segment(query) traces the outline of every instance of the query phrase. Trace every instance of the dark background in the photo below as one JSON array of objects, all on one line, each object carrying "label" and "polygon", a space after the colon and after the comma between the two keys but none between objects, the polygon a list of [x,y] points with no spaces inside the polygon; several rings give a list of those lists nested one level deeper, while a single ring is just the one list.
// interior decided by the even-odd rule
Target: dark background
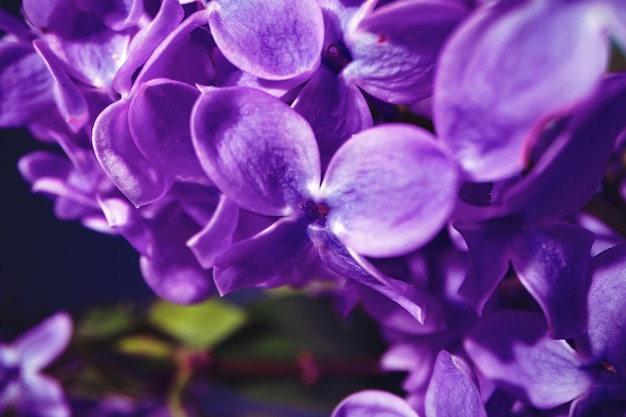
[{"label": "dark background", "polygon": [[[143,301],[152,297],[140,274],[138,266],[138,255],[123,238],[100,234],[85,228],[78,222],[59,221],[54,215],[52,201],[43,196],[31,193],[29,184],[22,179],[17,169],[17,162],[21,156],[44,147],[24,129],[0,129],[0,185],[2,192],[0,199],[0,217],[1,221],[0,242],[0,340],[11,337],[59,310],[65,310],[77,314],[91,306],[114,303],[118,301]],[[0,8],[20,16],[20,2],[13,0],[1,0]]]}]

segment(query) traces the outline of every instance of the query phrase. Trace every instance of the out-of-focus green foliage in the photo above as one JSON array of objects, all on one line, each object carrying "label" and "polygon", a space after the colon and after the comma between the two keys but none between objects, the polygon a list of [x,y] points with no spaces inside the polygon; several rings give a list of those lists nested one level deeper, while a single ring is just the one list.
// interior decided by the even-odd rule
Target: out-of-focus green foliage
[{"label": "out-of-focus green foliage", "polygon": [[91,310],[78,322],[75,333],[75,338],[82,339],[93,339],[97,340],[109,338],[115,336],[128,330],[135,324],[135,318],[131,309],[122,307],[114,307],[110,308],[96,308]]},{"label": "out-of-focus green foliage", "polygon": [[171,359],[175,353],[175,347],[163,340],[158,339],[151,335],[140,334],[142,335],[134,335],[123,338],[117,342],[117,348],[120,353],[159,360],[167,359]]},{"label": "out-of-focus green foliage", "polygon": [[203,303],[190,306],[182,306],[158,300],[149,310],[149,320],[151,324],[176,339],[184,345],[189,347],[207,349],[214,347],[241,328],[246,323],[246,313],[238,307],[217,299],[212,299]]}]

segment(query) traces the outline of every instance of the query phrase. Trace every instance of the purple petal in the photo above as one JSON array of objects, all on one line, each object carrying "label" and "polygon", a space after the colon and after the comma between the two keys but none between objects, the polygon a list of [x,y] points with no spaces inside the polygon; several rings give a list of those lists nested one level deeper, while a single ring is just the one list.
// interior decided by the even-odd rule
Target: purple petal
[{"label": "purple petal", "polygon": [[427,417],[488,417],[479,392],[475,375],[469,365],[462,358],[452,355],[443,349],[437,357],[432,377],[426,395],[425,406]]},{"label": "purple petal", "polygon": [[73,330],[72,318],[66,312],[61,312],[55,314],[21,336],[13,344],[21,356],[22,368],[23,372],[28,375],[34,374],[46,367],[60,355],[66,348],[70,341]]},{"label": "purple petal", "polygon": [[518,233],[521,226],[519,219],[515,218],[505,218],[476,223],[455,223],[454,227],[461,233],[469,249],[469,260],[467,273],[458,293],[475,308],[478,314],[482,314],[485,305],[498,286],[508,270],[511,257],[511,247],[510,240]]},{"label": "purple petal", "polygon": [[197,89],[179,82],[163,79],[155,79],[141,85],[133,96],[130,102],[128,117],[129,128],[137,147],[150,163],[174,178],[186,181],[193,181],[205,184],[209,182],[199,162],[192,144],[189,123],[192,108],[200,93]]},{"label": "purple petal", "polygon": [[347,397],[338,404],[333,411],[331,417],[418,417],[418,414],[409,405],[405,400],[389,392],[374,390],[367,390],[358,392]]},{"label": "purple petal", "polygon": [[[624,398],[624,386],[623,380],[619,382],[613,381],[609,382],[605,384],[598,384],[590,393],[574,401],[570,408],[568,417],[587,417],[591,416],[612,417],[624,417],[624,410],[626,410],[626,401]],[[612,397],[608,392],[611,388],[617,392]],[[614,387],[607,389],[611,384]]]},{"label": "purple petal", "polygon": [[194,145],[203,168],[219,189],[245,209],[261,214],[273,216],[286,215],[293,212],[304,196],[310,195],[319,187],[320,177],[319,155],[312,130],[306,121],[286,104],[267,94],[243,87],[204,90],[196,103],[192,115],[192,136]]},{"label": "purple petal", "polygon": [[404,0],[381,7],[363,19],[347,37],[348,47],[353,60],[344,70],[343,75],[349,82],[357,85],[375,97],[391,103],[411,103],[431,95],[433,74],[438,54],[449,33],[467,13],[467,9],[456,2],[440,1]]},{"label": "purple petal", "polygon": [[[151,79],[158,78],[166,78],[183,82],[192,85],[198,84],[207,85],[212,85],[215,77],[215,72],[211,58],[211,54],[214,48],[214,43],[206,27],[207,11],[203,10],[193,14],[187,18],[166,37],[154,51],[143,67],[136,80],[134,85],[140,85]],[[164,22],[168,25],[174,22]],[[184,65],[180,63],[189,63]]]},{"label": "purple petal", "polygon": [[328,223],[330,229],[346,247],[365,256],[387,257],[405,254],[425,244],[443,227],[455,204],[458,178],[456,165],[438,148],[430,133],[413,126],[394,124],[389,124],[368,129],[354,136],[340,148],[331,161],[321,188],[321,198],[329,206]]},{"label": "purple petal", "polygon": [[75,132],[81,129],[85,124],[89,116],[88,106],[85,98],[79,89],[64,70],[61,63],[51,50],[46,42],[41,40],[36,40],[32,43],[35,49],[44,61],[54,80],[54,91],[58,109],[69,127]]},{"label": "purple petal", "polygon": [[[24,156],[19,160],[18,167],[23,177],[32,184],[31,188],[33,192],[49,194],[55,201],[55,214],[58,218],[66,220],[96,221],[103,218],[93,192],[92,184],[86,182],[81,174],[77,171],[69,160],[58,154],[45,151],[39,151]],[[110,230],[101,230],[106,233]]]},{"label": "purple petal", "polygon": [[626,128],[626,123],[623,117],[623,110],[626,106],[626,75],[614,75],[604,79],[595,95],[576,109],[564,132],[556,138],[551,146],[526,177],[508,190],[503,198],[509,210],[526,213],[527,222],[534,223],[550,219],[559,220],[583,207],[596,192],[604,176],[609,158],[618,135]]},{"label": "purple petal", "polygon": [[148,253],[153,238],[139,211],[129,204],[126,200],[119,198],[108,198],[99,200],[100,206],[104,214],[108,224],[114,231],[124,237],[138,252],[143,254]]},{"label": "purple petal", "polygon": [[63,392],[61,385],[55,380],[44,375],[31,375],[21,381],[19,400],[17,406],[20,415],[27,416],[50,417],[70,417],[71,413]]},{"label": "purple petal", "polygon": [[570,346],[563,340],[554,340],[546,337],[547,329],[542,317],[533,313],[517,311],[508,311],[499,313],[482,320],[465,341],[465,348],[477,368],[483,375],[497,383],[499,387],[513,396],[538,408],[545,409],[555,407],[573,400],[588,390],[592,382],[589,375],[582,369],[580,361]]},{"label": "purple petal", "polygon": [[387,330],[392,330],[401,332],[405,334],[431,334],[440,331],[446,330],[445,318],[440,310],[438,301],[432,302],[431,298],[421,297],[425,300],[418,303],[426,313],[422,312],[422,324],[414,316],[388,296],[366,286],[361,286],[358,291],[363,309],[373,318],[379,322],[384,323]]},{"label": "purple petal", "polygon": [[552,113],[567,107],[591,92],[606,68],[609,47],[606,36],[606,26],[600,18],[589,18],[600,14],[602,7],[593,2],[558,2],[542,0],[521,0],[494,4],[489,3],[477,9],[452,36],[442,52],[435,83],[434,114],[439,136],[460,160],[463,167],[475,181],[489,181],[516,173],[523,168],[523,150],[524,142],[533,129]]},{"label": "purple petal", "polygon": [[71,164],[68,159],[56,153],[47,151],[37,151],[26,155],[21,158],[18,163],[18,168],[21,174],[28,182],[33,183],[43,178],[57,178],[65,180],[69,174],[72,168]]},{"label": "purple petal", "polygon": [[93,132],[93,145],[96,156],[103,169],[124,195],[137,207],[156,201],[164,195],[171,186],[171,178],[165,175],[146,160],[137,148],[130,133],[128,125],[128,101],[120,100],[106,108],[95,121]]},{"label": "purple petal", "polygon": [[528,230],[515,242],[511,258],[513,266],[520,280],[539,304],[546,315],[550,336],[556,339],[572,338],[583,333],[586,327],[587,312],[585,307],[588,287],[587,271],[591,246],[594,240],[594,235],[583,228],[565,223],[554,224]]},{"label": "purple petal", "polygon": [[179,205],[182,211],[186,213],[195,223],[201,226],[208,223],[212,220],[215,211],[223,196],[216,187],[192,183],[180,182],[176,182],[173,186],[167,196],[167,200]]},{"label": "purple petal", "polygon": [[211,220],[203,229],[193,236],[187,241],[187,245],[194,254],[196,258],[203,268],[208,269],[214,267],[215,259],[231,246],[239,218],[239,207],[232,201],[226,197],[222,196]]},{"label": "purple petal", "polygon": [[317,248],[321,260],[328,268],[336,273],[349,279],[359,287],[364,286],[381,294],[401,307],[420,323],[424,322],[425,314],[424,310],[425,302],[424,297],[417,291],[415,287],[405,282],[385,276],[370,265],[365,265],[369,268],[365,270],[362,258],[360,263],[325,229],[314,226],[309,226],[309,236]]},{"label": "purple petal", "polygon": [[283,98],[294,90],[303,83],[299,78],[284,80],[267,80],[256,77],[249,73],[243,71],[236,67],[225,58],[223,54],[217,47],[212,50],[211,60],[215,68],[216,75],[215,86],[222,87],[242,86],[249,87],[262,91],[279,98],[286,102],[294,100],[287,100]]},{"label": "purple petal", "polygon": [[0,31],[3,31],[16,37],[18,40],[29,42],[33,37],[29,27],[25,23],[24,21],[18,18],[12,14],[4,10],[0,10]]},{"label": "purple petal", "polygon": [[48,27],[50,19],[54,13],[67,7],[70,1],[71,0],[23,0],[22,4],[25,14],[25,16],[30,23],[36,27],[44,29]]},{"label": "purple petal", "polygon": [[77,6],[83,11],[88,11],[94,13],[106,26],[115,31],[120,31],[134,26],[142,15],[143,11],[143,0],[111,0],[107,1],[95,0],[76,0]]},{"label": "purple petal", "polygon": [[54,94],[54,82],[45,64],[41,58],[28,43],[0,43],[0,127],[19,127],[24,126],[38,119],[43,113],[53,111],[55,107]]},{"label": "purple petal", "polygon": [[161,210],[149,224],[153,237],[148,253],[141,257],[140,262],[141,271],[147,283],[158,296],[174,303],[185,304],[201,302],[211,295],[213,288],[211,272],[203,269],[187,246],[186,241],[198,230],[198,226],[179,208],[175,206],[167,206]]},{"label": "purple petal", "polygon": [[319,65],[324,33],[324,26],[321,8],[316,0],[302,0],[295,2],[288,0],[251,0],[244,2],[237,0],[216,0],[209,3],[209,24],[216,43],[225,56],[237,67],[258,77],[273,80],[285,79],[312,73]]},{"label": "purple petal", "polygon": [[161,4],[159,11],[153,20],[145,27],[140,30],[133,38],[129,46],[129,50],[127,59],[120,67],[113,80],[113,85],[116,90],[123,95],[127,95],[131,88],[133,76],[140,66],[144,64],[150,55],[158,45],[162,43],[166,36],[175,29],[182,20],[184,16],[184,11],[178,0],[164,0]]},{"label": "purple petal", "polygon": [[307,120],[313,129],[319,147],[322,169],[324,171],[335,152],[349,137],[373,125],[372,116],[366,101],[362,94],[356,87],[347,85],[342,77],[338,77],[322,66],[313,76],[301,91],[293,104],[293,108]]},{"label": "purple petal", "polygon": [[55,13],[50,21],[49,33],[46,34],[46,40],[52,49],[65,64],[65,69],[72,76],[80,81],[98,88],[109,88],[117,71],[126,57],[131,36],[129,31],[119,32],[112,31],[101,23],[93,14],[79,12],[74,5],[68,5],[59,13]]},{"label": "purple petal", "polygon": [[624,348],[626,344],[626,302],[624,295],[626,291],[626,244],[620,244],[596,256],[590,263],[591,284],[587,301],[589,313],[588,332],[586,336],[576,341],[576,345],[585,356],[597,362],[604,361],[616,370],[622,378],[626,378],[626,352]]},{"label": "purple petal", "polygon": [[315,259],[315,254],[313,246],[307,234],[307,221],[303,219],[282,218],[269,228],[249,239],[240,242],[232,246],[218,257],[215,263],[214,272],[215,285],[221,295],[240,289],[261,286],[286,269],[297,266],[304,267]]}]

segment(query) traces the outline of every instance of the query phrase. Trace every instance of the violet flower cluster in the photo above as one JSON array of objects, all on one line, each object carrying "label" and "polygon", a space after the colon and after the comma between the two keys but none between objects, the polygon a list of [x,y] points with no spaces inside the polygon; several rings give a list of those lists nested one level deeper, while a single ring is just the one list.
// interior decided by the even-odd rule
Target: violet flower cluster
[{"label": "violet flower cluster", "polygon": [[[23,20],[0,10],[0,127],[27,127],[40,142],[58,144],[60,152],[40,151],[22,157],[18,168],[34,191],[51,196],[59,219],[76,220],[96,231],[123,236],[139,253],[142,276],[159,297],[185,305],[246,288],[295,287],[332,298],[343,315],[359,304],[377,321],[389,348],[380,361],[385,370],[406,372],[405,397],[374,390],[352,394],[335,408],[333,417],[408,416],[626,416],[626,140],[626,75],[612,64],[626,47],[626,5],[620,0],[209,0],[23,0]],[[29,389],[48,380],[29,371],[26,378],[39,378]],[[33,410],[34,415],[67,415],[59,412]],[[0,349],[2,364],[12,359]],[[25,361],[26,370],[41,369]]]}]

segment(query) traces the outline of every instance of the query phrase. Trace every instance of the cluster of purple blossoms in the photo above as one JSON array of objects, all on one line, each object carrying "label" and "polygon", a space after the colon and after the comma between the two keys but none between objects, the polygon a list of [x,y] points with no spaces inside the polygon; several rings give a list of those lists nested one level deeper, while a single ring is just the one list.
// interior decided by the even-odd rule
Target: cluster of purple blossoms
[{"label": "cluster of purple blossoms", "polygon": [[[62,152],[40,151],[23,156],[18,168],[33,190],[54,198],[56,215],[101,232],[121,235],[139,252],[142,277],[159,297],[185,305],[246,288],[297,287],[332,298],[343,315],[359,304],[377,321],[389,348],[380,361],[385,370],[406,372],[405,398],[375,390],[355,393],[336,406],[333,417],[626,416],[626,212],[626,75],[613,64],[626,48],[626,3],[621,0],[146,0],[23,0],[23,20],[0,10],[0,127],[27,127],[39,141],[58,144]],[[59,385],[36,373],[60,350],[67,337],[56,336],[54,352],[14,355],[26,341],[0,348],[0,409],[22,389],[19,406],[38,416],[67,416]],[[21,383],[6,377],[21,365]],[[71,327],[64,317],[49,326]],[[44,399],[55,403],[53,412],[41,405]]]}]

